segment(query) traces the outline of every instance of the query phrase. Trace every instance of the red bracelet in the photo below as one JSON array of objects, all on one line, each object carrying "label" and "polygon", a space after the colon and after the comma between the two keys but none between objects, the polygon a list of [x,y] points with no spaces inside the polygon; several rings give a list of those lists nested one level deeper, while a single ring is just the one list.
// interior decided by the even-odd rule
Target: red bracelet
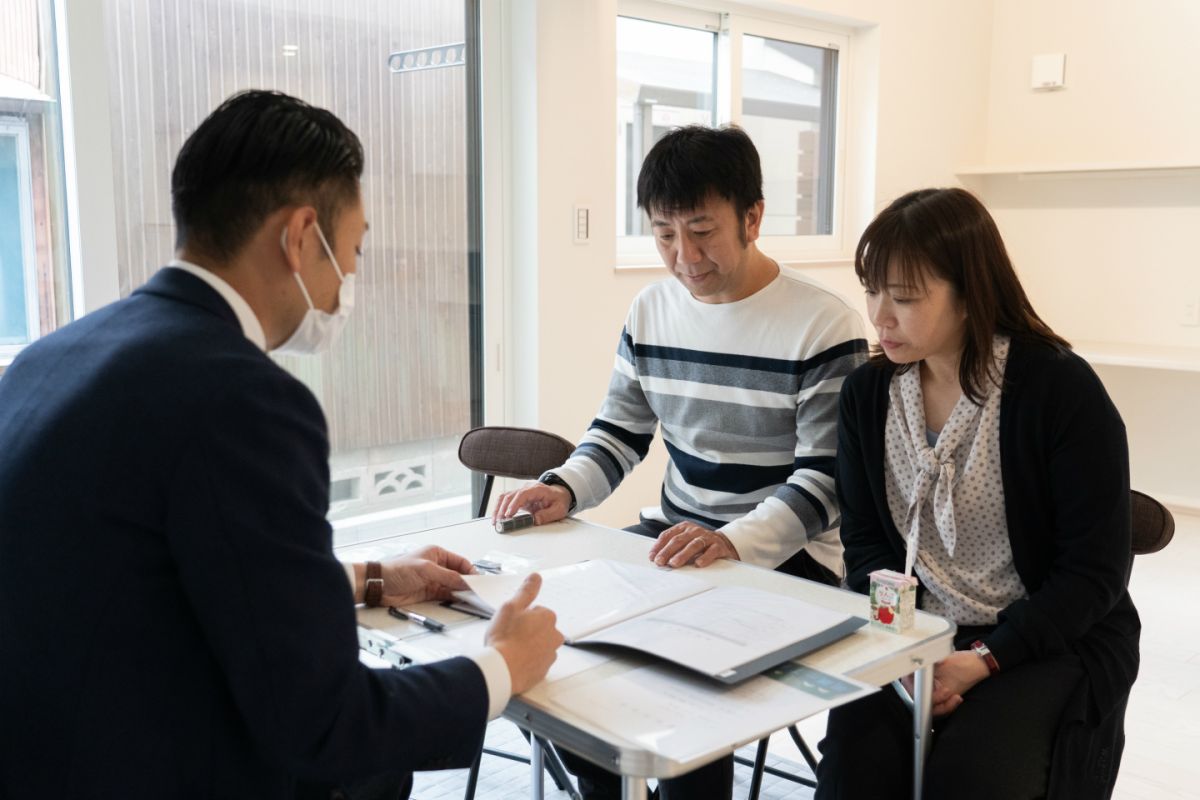
[{"label": "red bracelet", "polygon": [[990,675],[996,675],[1000,670],[998,662],[995,657],[985,643],[980,640],[976,640],[971,644],[970,649],[984,661],[987,666]]}]

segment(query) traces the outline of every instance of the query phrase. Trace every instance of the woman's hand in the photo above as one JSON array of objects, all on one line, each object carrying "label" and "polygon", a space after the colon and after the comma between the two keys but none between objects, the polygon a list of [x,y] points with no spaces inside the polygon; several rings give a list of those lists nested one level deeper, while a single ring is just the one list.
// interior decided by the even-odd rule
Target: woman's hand
[{"label": "woman's hand", "polygon": [[987,678],[990,674],[987,664],[975,652],[967,650],[955,652],[934,666],[934,689],[932,697],[932,712],[934,716],[943,716],[952,712],[962,703],[964,695],[979,682]]},{"label": "woman's hand", "polygon": [[[934,666],[933,692],[931,699],[932,715],[936,717],[947,715],[955,710],[963,701],[963,696],[978,683],[990,675],[987,665],[978,655],[971,651],[957,651]],[[901,678],[901,682],[911,697],[915,697],[912,674]]]}]

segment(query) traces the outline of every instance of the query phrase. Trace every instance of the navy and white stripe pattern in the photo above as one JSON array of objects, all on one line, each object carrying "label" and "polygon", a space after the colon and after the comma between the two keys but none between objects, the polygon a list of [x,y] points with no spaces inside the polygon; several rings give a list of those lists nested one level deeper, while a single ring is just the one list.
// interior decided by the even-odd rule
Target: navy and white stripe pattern
[{"label": "navy and white stripe pattern", "polygon": [[645,456],[659,424],[670,459],[662,487],[660,507],[646,514],[671,523],[690,520],[725,532],[746,562],[775,567],[807,544],[812,556],[841,575],[841,550],[835,527],[839,519],[833,482],[838,394],[844,377],[865,360],[867,347],[858,315],[838,295],[787,269],[757,294],[735,303],[707,304],[697,301],[674,279],[651,285],[634,300],[619,343],[610,385],[602,408],[568,462],[554,471],[573,488],[579,511],[601,503]]}]

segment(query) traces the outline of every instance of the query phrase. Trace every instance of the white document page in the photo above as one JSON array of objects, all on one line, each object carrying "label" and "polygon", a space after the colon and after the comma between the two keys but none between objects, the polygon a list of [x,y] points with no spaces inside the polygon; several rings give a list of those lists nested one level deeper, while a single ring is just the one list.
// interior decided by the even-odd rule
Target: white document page
[{"label": "white document page", "polygon": [[733,687],[661,667],[645,667],[551,695],[551,703],[616,735],[681,763],[741,744],[819,712],[875,692],[875,688],[845,677],[830,675],[790,661]]},{"label": "white document page", "polygon": [[[601,559],[548,569],[542,572],[543,584],[535,603],[553,610],[557,616],[557,626],[569,643],[593,632],[664,605],[710,590],[710,584],[700,579],[665,569]],[[485,575],[463,576],[471,591],[454,593],[456,597],[491,613],[511,597],[525,577],[516,575]]]},{"label": "white document page", "polygon": [[659,608],[581,638],[580,642],[622,645],[649,652],[706,674],[716,676],[820,633],[848,619],[849,615],[836,612],[793,598],[760,590],[722,586]]}]

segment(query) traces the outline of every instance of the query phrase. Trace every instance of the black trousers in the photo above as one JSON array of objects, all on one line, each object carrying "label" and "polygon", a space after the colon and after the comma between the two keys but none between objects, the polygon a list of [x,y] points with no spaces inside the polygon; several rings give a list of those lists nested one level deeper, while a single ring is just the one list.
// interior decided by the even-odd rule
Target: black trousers
[{"label": "black trousers", "polygon": [[[924,800],[970,797],[974,800],[1023,800],[1046,796],[1053,747],[1064,709],[1084,674],[1077,657],[1071,655],[1048,661],[1028,662],[985,679],[964,695],[963,703],[949,715],[934,720],[934,738],[925,769]],[[876,797],[911,798],[913,756],[912,715],[891,687],[885,687],[878,693],[830,711],[826,736],[819,746],[822,756],[817,772],[816,800],[857,800]],[[964,649],[989,629],[962,627],[956,638],[957,649]]]},{"label": "black trousers", "polygon": [[294,793],[294,800],[405,800],[409,797],[413,781],[412,774],[396,775],[381,775],[341,787],[335,787],[328,784],[307,782],[297,782]]},{"label": "black trousers", "polygon": [[[679,777],[660,781],[655,796],[660,800],[719,800],[732,797],[734,761],[730,755]],[[576,776],[583,800],[619,800],[622,795],[619,776],[564,750],[560,753],[565,766]],[[816,561],[803,550],[778,569],[790,574],[838,586],[837,576]],[[638,524],[624,529],[654,539],[671,525],[643,518]]]}]

